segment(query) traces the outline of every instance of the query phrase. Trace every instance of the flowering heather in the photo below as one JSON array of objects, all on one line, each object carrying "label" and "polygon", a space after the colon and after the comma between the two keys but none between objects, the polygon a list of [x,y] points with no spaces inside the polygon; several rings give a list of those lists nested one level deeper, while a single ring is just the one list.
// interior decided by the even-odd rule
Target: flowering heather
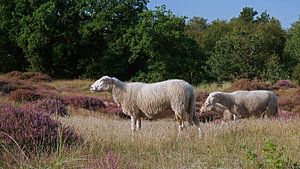
[{"label": "flowering heather", "polygon": [[290,111],[294,108],[294,106],[292,102],[292,99],[291,98],[283,97],[278,97],[278,102],[279,108],[283,110]]},{"label": "flowering heather", "polygon": [[50,152],[56,148],[59,139],[61,138],[66,145],[70,145],[75,142],[78,138],[77,134],[69,127],[63,127],[61,123],[50,118],[50,116],[43,113],[38,112],[30,110],[26,111],[9,105],[0,105],[0,145],[9,148],[17,148],[17,144],[24,152]]},{"label": "flowering heather", "polygon": [[9,94],[9,99],[14,101],[17,102],[23,103],[25,102],[34,101],[42,98],[42,96],[38,94],[33,90],[25,89],[19,89],[15,91],[14,91]]},{"label": "flowering heather", "polygon": [[23,111],[24,110],[29,110],[44,113],[50,115],[55,114],[63,116],[69,115],[68,114],[67,110],[66,105],[61,99],[51,98],[43,98],[45,99],[35,101],[35,102],[28,103],[22,106]]},{"label": "flowering heather", "polygon": [[290,88],[295,88],[296,86],[289,80],[279,80],[279,82],[278,80],[274,86],[274,88],[281,88],[285,89]]},{"label": "flowering heather", "polygon": [[44,87],[40,87],[40,85],[37,89],[36,87],[35,93],[41,96],[43,97],[41,98],[54,98],[58,99],[62,98],[62,97],[59,91],[54,88],[55,89]]},{"label": "flowering heather", "polygon": [[102,110],[102,112],[108,115],[117,115],[118,117],[125,118],[129,118],[129,116],[123,113],[122,108],[117,105],[117,104],[112,101],[106,101],[105,103],[106,107]]},{"label": "flowering heather", "polygon": [[17,85],[4,80],[1,80],[0,78],[0,92],[7,93],[8,93],[17,89]]},{"label": "flowering heather", "polygon": [[30,85],[22,83],[20,83],[20,82],[5,78],[1,77],[0,78],[0,92],[5,93],[3,94],[7,94],[18,89],[34,89],[34,87]]},{"label": "flowering heather", "polygon": [[284,120],[286,120],[298,118],[300,117],[300,113],[293,112],[289,111],[282,110],[278,112],[278,117]]},{"label": "flowering heather", "polygon": [[245,79],[241,79],[234,82],[231,87],[225,90],[227,92],[231,92],[239,90],[249,90],[247,91],[254,90],[267,90],[271,88],[271,84],[264,82],[261,81],[256,79],[255,80]]},{"label": "flowering heather", "polygon": [[18,80],[27,80],[33,82],[50,82],[52,80],[50,76],[46,74],[38,72],[25,72],[14,71],[10,72],[4,75],[8,78],[10,78]]},{"label": "flowering heather", "polygon": [[74,95],[72,96],[65,96],[64,98],[64,102],[68,105],[72,106],[76,108],[81,108],[94,111],[99,111],[106,107],[104,103],[99,99],[97,99],[92,97],[82,96],[78,96]]}]

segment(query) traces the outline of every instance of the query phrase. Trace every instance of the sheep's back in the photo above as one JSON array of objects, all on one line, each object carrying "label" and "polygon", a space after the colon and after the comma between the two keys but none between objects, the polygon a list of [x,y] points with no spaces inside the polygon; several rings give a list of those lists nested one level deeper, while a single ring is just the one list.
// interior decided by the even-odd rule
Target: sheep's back
[{"label": "sheep's back", "polygon": [[190,93],[192,89],[191,84],[190,86],[187,82],[180,80],[167,80],[169,81],[157,82],[159,83],[146,84],[141,88],[138,94],[137,99],[137,104],[140,109],[145,115],[150,116],[154,116],[158,113],[167,109],[171,109],[171,104],[177,104],[183,106],[185,106],[189,101]]},{"label": "sheep's back", "polygon": [[277,97],[272,91],[258,90],[256,91],[240,91],[232,93],[232,95],[236,104],[247,109],[250,113],[254,113],[254,114],[263,112],[264,110],[265,112],[266,107],[276,105],[277,101]]}]

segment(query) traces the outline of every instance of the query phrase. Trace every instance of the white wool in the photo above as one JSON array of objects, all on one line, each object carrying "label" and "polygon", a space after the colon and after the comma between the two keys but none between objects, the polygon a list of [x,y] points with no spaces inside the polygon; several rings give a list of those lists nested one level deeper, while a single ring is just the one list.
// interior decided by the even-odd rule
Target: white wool
[{"label": "white wool", "polygon": [[[190,84],[182,80],[178,80],[176,79],[153,83],[127,82],[123,82],[115,78],[112,78],[108,76],[104,76],[96,81],[91,87],[91,91],[108,91],[112,93],[112,96],[115,102],[120,105],[124,113],[131,116],[132,122],[132,130],[135,130],[136,124],[136,119],[139,127],[140,125],[140,118],[143,114],[149,118],[155,118],[159,117],[158,114],[166,110],[170,109],[174,111],[176,118],[183,120],[186,117],[188,117],[188,121],[190,125],[196,124],[199,128],[199,121],[195,114],[195,98],[193,88]],[[180,128],[182,125],[180,122]]]},{"label": "white wool", "polygon": [[208,97],[205,102],[200,111],[202,112],[220,108],[229,110],[233,114],[240,118],[254,116],[258,117],[265,116],[276,116],[278,113],[278,108],[277,97],[275,93],[271,91],[263,90],[255,90],[253,91],[238,91],[230,93],[222,92],[212,92]]}]

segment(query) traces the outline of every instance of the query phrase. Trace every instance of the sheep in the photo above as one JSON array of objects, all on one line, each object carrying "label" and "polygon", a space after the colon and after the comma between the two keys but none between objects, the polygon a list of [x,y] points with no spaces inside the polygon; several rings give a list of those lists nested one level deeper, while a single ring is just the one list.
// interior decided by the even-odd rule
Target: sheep
[{"label": "sheep", "polygon": [[182,80],[178,80],[174,79],[150,84],[137,82],[122,82],[116,78],[107,76],[103,76],[92,84],[90,88],[91,92],[96,92],[107,91],[111,93],[114,101],[121,107],[123,112],[131,117],[131,131],[133,136],[137,128],[141,130],[141,117],[144,116],[151,119],[158,118],[161,116],[160,113],[166,110],[172,110],[175,114],[176,119],[179,123],[179,127],[178,136],[184,127],[184,121],[185,117],[188,117],[188,121],[190,125],[195,124],[198,128],[199,135],[201,135],[200,123],[198,118],[195,115],[195,98],[193,88],[190,84]]},{"label": "sheep", "polygon": [[278,115],[278,108],[277,97],[275,93],[271,91],[263,90],[255,90],[253,91],[238,91],[230,93],[222,92],[212,92],[208,97],[203,105],[200,110],[201,114],[203,112],[214,110],[229,111],[233,116],[234,121],[239,118],[254,116],[258,117],[265,116],[269,117]]}]

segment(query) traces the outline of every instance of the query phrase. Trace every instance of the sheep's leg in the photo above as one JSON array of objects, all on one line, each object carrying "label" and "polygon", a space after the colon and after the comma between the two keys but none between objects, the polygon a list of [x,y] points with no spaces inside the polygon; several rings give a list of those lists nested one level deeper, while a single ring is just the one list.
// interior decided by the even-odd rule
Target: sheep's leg
[{"label": "sheep's leg", "polygon": [[233,119],[235,123],[236,123],[238,119],[239,119],[237,115],[233,114]]},{"label": "sheep's leg", "polygon": [[133,137],[135,134],[136,129],[137,117],[136,116],[131,116],[131,130]]},{"label": "sheep's leg", "polygon": [[176,114],[175,116],[177,121],[179,122],[179,127],[178,129],[177,140],[181,134],[181,132],[182,132],[184,128],[184,124],[183,120],[180,116]]},{"label": "sheep's leg", "polygon": [[141,130],[141,116],[139,116],[137,117],[136,126],[139,131]]},{"label": "sheep's leg", "polygon": [[193,120],[195,125],[197,126],[199,136],[198,134],[198,136],[201,138],[202,136],[202,132],[199,119],[194,115],[193,116]]}]

